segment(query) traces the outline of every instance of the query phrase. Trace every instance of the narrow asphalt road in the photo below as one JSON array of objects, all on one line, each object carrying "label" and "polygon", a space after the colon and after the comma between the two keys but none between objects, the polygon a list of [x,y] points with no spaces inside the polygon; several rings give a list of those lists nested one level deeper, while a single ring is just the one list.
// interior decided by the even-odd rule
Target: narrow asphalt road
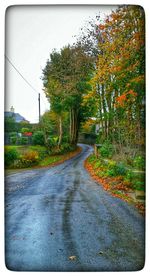
[{"label": "narrow asphalt road", "polygon": [[5,181],[6,188],[5,203],[5,255],[7,268],[16,271],[133,271],[142,269],[144,262],[144,218],[130,205],[117,198],[112,197],[106,192],[92,179],[83,167],[83,162],[87,156],[91,153],[92,149],[89,145],[82,145],[83,151],[77,156],[56,167],[23,171],[6,176]]}]

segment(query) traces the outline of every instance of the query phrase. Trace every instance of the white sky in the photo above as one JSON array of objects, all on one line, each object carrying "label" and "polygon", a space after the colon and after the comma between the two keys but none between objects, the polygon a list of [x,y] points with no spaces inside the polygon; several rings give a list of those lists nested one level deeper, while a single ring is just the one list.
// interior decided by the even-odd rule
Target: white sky
[{"label": "white sky", "polygon": [[15,112],[19,113],[31,122],[38,122],[38,91],[41,95],[41,113],[43,114],[45,110],[49,109],[49,105],[42,90],[42,81],[40,78],[42,75],[42,68],[44,68],[49,55],[54,48],[58,50],[69,43],[72,44],[75,40],[74,35],[79,35],[81,27],[84,27],[89,18],[94,18],[100,11],[102,16],[109,14],[116,6],[90,6],[86,5],[80,6],[67,6],[63,5],[57,6],[52,6],[13,6],[9,8],[6,13],[6,37],[5,41],[6,45],[5,49],[5,53],[9,59],[31,85],[36,89],[37,93],[26,83],[8,62],[7,59],[5,65],[6,70],[5,99],[5,110],[9,111],[11,106],[15,107]]}]

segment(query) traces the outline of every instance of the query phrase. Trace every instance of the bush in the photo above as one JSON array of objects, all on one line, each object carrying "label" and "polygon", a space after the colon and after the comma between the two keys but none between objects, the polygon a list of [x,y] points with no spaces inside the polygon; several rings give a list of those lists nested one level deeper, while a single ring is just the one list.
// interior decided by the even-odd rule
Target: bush
[{"label": "bush", "polygon": [[134,173],[131,171],[127,171],[125,176],[124,179],[124,180],[128,182],[132,182],[134,177]]},{"label": "bush", "polygon": [[18,167],[31,167],[33,165],[37,165],[39,161],[39,156],[37,152],[35,151],[31,151],[27,152],[21,156],[20,155],[20,159],[18,163]]},{"label": "bush", "polygon": [[63,136],[62,141],[64,143],[68,143],[69,141],[69,136]]},{"label": "bush", "polygon": [[60,147],[61,154],[62,153],[64,153],[75,150],[76,148],[76,146],[71,145],[68,143],[63,143]]},{"label": "bush", "polygon": [[14,145],[15,145],[17,141],[17,137],[13,136],[11,137],[10,138],[10,143]]},{"label": "bush", "polygon": [[102,166],[101,160],[97,160],[94,165],[94,169],[96,169]]},{"label": "bush", "polygon": [[97,160],[97,156],[96,158],[95,154],[91,154],[88,158],[88,162],[91,163],[95,162]]},{"label": "bush", "polygon": [[53,136],[55,137],[49,137],[48,140],[48,146],[50,147],[57,146],[59,138],[58,136]]},{"label": "bush", "polygon": [[110,161],[108,162],[108,166],[107,175],[110,176],[124,176],[126,174],[127,170],[124,165],[123,163],[118,163],[118,164],[114,161]]},{"label": "bush", "polygon": [[123,176],[126,175],[127,170],[124,165],[123,163],[119,163],[116,165],[116,169],[114,170],[116,170],[116,174],[119,175]]},{"label": "bush", "polygon": [[10,132],[10,137],[17,137],[17,132]]},{"label": "bush", "polygon": [[18,156],[19,158],[19,155],[16,149],[12,147],[8,147],[10,148],[5,148],[5,154],[4,158],[5,162],[5,166],[8,166],[12,165],[12,166],[14,165],[14,161],[17,160]]},{"label": "bush", "polygon": [[144,181],[136,180],[135,180],[133,184],[133,188],[136,190],[140,191],[144,191],[145,189],[145,185]]},{"label": "bush", "polygon": [[47,157],[48,153],[48,151],[45,146],[42,146],[39,145],[35,146],[30,146],[30,151],[36,151],[38,153],[39,157],[40,160],[45,159],[43,158]]},{"label": "bush", "polygon": [[14,145],[16,144],[17,140],[17,132],[10,132],[9,137],[10,135],[10,143]]},{"label": "bush", "polygon": [[30,129],[28,128],[24,128],[24,126],[21,130],[22,135],[23,134],[30,131]]},{"label": "bush", "polygon": [[100,153],[102,157],[106,157],[111,158],[114,153],[114,149],[113,145],[108,142],[104,143],[103,145],[99,150]]},{"label": "bush", "polygon": [[20,137],[18,140],[19,144],[22,145],[27,145],[28,143],[28,137]]},{"label": "bush", "polygon": [[136,156],[133,161],[133,164],[135,168],[140,169],[144,169],[145,165],[145,158],[142,156]]},{"label": "bush", "polygon": [[32,141],[34,145],[44,145],[44,132],[42,131],[38,131],[34,132],[32,137]]}]

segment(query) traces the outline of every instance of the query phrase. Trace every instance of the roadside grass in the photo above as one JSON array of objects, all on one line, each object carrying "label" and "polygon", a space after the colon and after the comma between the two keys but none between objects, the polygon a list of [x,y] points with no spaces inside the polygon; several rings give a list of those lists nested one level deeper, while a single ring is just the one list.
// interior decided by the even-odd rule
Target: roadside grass
[{"label": "roadside grass", "polygon": [[73,150],[63,154],[48,154],[46,147],[42,146],[6,146],[5,149],[13,148],[13,149],[17,150],[17,151],[20,157],[23,154],[30,153],[33,151],[38,153],[39,157],[40,157],[37,164],[33,164],[29,166],[24,165],[26,166],[23,167],[21,166],[19,167],[11,166],[5,167],[5,174],[7,175],[16,173],[20,171],[33,169],[40,168],[49,167],[58,165],[71,158],[72,158],[78,154],[82,151],[82,148],[78,146]]},{"label": "roadside grass", "polygon": [[45,166],[48,166],[61,160],[61,157],[59,156],[49,156],[45,158],[39,162],[39,166],[43,166],[41,167]]},{"label": "roadside grass", "polygon": [[60,154],[52,155],[48,156],[42,160],[41,160],[37,166],[34,167],[36,168],[45,167],[49,167],[53,166],[58,165],[74,157],[82,151],[82,148],[78,146],[77,147],[75,150],[59,155]]},{"label": "roadside grass", "polygon": [[[136,176],[129,170],[128,172],[123,166],[124,165],[117,166],[116,162],[111,159],[112,160],[107,160],[107,161],[101,158],[97,158],[94,154],[92,154],[85,160],[84,165],[85,167],[92,177],[97,182],[102,186],[104,190],[108,191],[112,196],[117,197],[127,202],[135,205],[138,209],[140,213],[144,215],[145,213],[145,201],[136,199],[135,194],[135,189],[137,189],[144,192],[145,188],[144,173],[141,179],[139,180],[139,176],[134,177]],[[141,184],[139,187],[139,183]]]}]

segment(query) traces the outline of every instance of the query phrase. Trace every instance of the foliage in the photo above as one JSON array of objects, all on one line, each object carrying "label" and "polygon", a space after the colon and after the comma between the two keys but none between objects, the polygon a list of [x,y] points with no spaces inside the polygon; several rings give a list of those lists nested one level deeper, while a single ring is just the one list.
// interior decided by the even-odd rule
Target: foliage
[{"label": "foliage", "polygon": [[10,143],[15,145],[17,141],[17,137],[15,136],[11,136],[10,139]]},{"label": "foliage", "polygon": [[35,132],[34,132],[32,137],[32,141],[34,145],[44,145],[44,141],[45,143],[44,138],[44,132],[42,131],[37,131]]},{"label": "foliage", "polygon": [[14,118],[12,117],[6,117],[4,122],[5,124],[5,132],[11,133],[12,132],[21,132],[21,129],[24,128],[28,128],[28,130],[31,130],[32,128],[32,124],[29,123],[25,121],[19,122],[20,123],[15,122]]},{"label": "foliage", "polygon": [[102,146],[103,147],[100,147],[99,151],[101,156],[104,157],[110,157],[108,158],[112,157],[113,153],[114,153],[114,149],[113,145],[108,142],[110,141],[106,141]]},{"label": "foliage", "polygon": [[17,132],[10,132],[10,137],[17,137]]},{"label": "foliage", "polygon": [[76,149],[76,146],[72,145],[69,144],[71,143],[66,143],[68,142],[62,144],[60,149],[61,153],[61,154],[73,151]]},{"label": "foliage", "polygon": [[25,127],[24,127],[22,128],[21,129],[21,133],[23,134],[30,131],[29,128]]},{"label": "foliage", "polygon": [[145,191],[145,185],[144,181],[136,180],[134,180],[134,182],[133,186],[135,190],[141,191]]},{"label": "foliage", "polygon": [[123,163],[118,163],[116,166],[116,174],[119,175],[123,176],[126,175],[127,171],[127,169]]},{"label": "foliage", "polygon": [[109,138],[113,142],[118,143],[121,152],[123,152],[124,146],[131,147],[135,144],[139,146],[144,144],[145,127],[144,125],[145,103],[145,81],[144,77],[145,71],[145,49],[144,10],[139,6],[123,5],[106,17],[103,23],[99,22],[91,31],[90,38],[93,31],[93,42],[97,46],[95,66],[95,70],[93,73],[93,77],[90,83],[93,89],[86,96],[86,104],[91,103],[91,97],[98,114],[96,116],[101,126],[100,131],[100,135],[98,143],[100,143]]},{"label": "foliage", "polygon": [[133,164],[135,168],[143,170],[141,169],[144,169],[145,165],[145,158],[142,156],[136,156],[133,161]]},{"label": "foliage", "polygon": [[63,48],[60,52],[54,51],[50,54],[50,60],[48,60],[44,70],[43,71],[43,81],[45,89],[45,93],[51,104],[51,110],[52,110],[59,115],[59,140],[58,145],[60,145],[62,141],[63,132],[63,128],[62,124],[63,120],[63,114],[65,110],[69,114],[70,122],[69,128],[70,128],[70,144],[76,144],[81,120],[83,119],[82,106],[82,97],[86,94],[90,87],[90,86],[87,82],[89,79],[89,75],[91,71],[91,57],[87,55],[82,47],[78,43],[78,45],[72,47],[69,45]]},{"label": "foliage", "polygon": [[91,175],[104,189],[105,190],[109,192],[114,196],[123,199],[123,200],[128,202],[135,203],[136,206],[143,215],[144,213],[145,208],[143,203],[139,204],[136,203],[133,200],[130,196],[130,192],[134,193],[132,192],[135,190],[143,191],[145,190],[145,186],[144,175],[142,174],[134,174],[136,173],[130,170],[128,172],[124,166],[124,164],[119,164],[116,162],[112,160],[108,160],[108,162],[103,162],[103,159],[99,160],[94,154],[89,156],[86,160],[84,164],[86,169],[88,170]]},{"label": "foliage", "polygon": [[56,163],[61,160],[61,157],[59,156],[48,156],[42,160],[41,161],[39,164],[41,166],[48,166],[52,164]]},{"label": "foliage", "polygon": [[28,138],[26,137],[21,136],[23,137],[18,138],[18,143],[22,145],[27,145],[28,143]]},{"label": "foliage", "polygon": [[5,126],[5,132],[10,132],[8,133],[12,132],[16,132],[18,129],[18,125],[15,121],[13,117],[6,117],[4,122]]},{"label": "foliage", "polygon": [[18,156],[18,151],[13,147],[5,147],[5,157],[4,155],[5,166],[7,167],[11,165],[13,166],[15,160],[17,160],[17,159],[19,155]]},{"label": "foliage", "polygon": [[18,167],[30,167],[34,165],[38,164],[39,160],[39,156],[37,152],[38,151],[29,151],[27,152],[26,152],[22,155],[20,156],[18,164]]},{"label": "foliage", "polygon": [[48,144],[50,148],[55,147],[53,146],[57,146],[59,138],[58,136],[51,136],[53,137],[49,137],[47,141],[48,141]]},{"label": "foliage", "polygon": [[124,180],[128,182],[132,182],[134,178],[134,174],[130,169],[128,172],[127,170],[126,176],[125,174]]},{"label": "foliage", "polygon": [[136,190],[142,190],[140,191],[145,190],[145,174],[143,173],[138,172],[134,172],[134,177],[132,181],[133,185],[133,188]]}]

